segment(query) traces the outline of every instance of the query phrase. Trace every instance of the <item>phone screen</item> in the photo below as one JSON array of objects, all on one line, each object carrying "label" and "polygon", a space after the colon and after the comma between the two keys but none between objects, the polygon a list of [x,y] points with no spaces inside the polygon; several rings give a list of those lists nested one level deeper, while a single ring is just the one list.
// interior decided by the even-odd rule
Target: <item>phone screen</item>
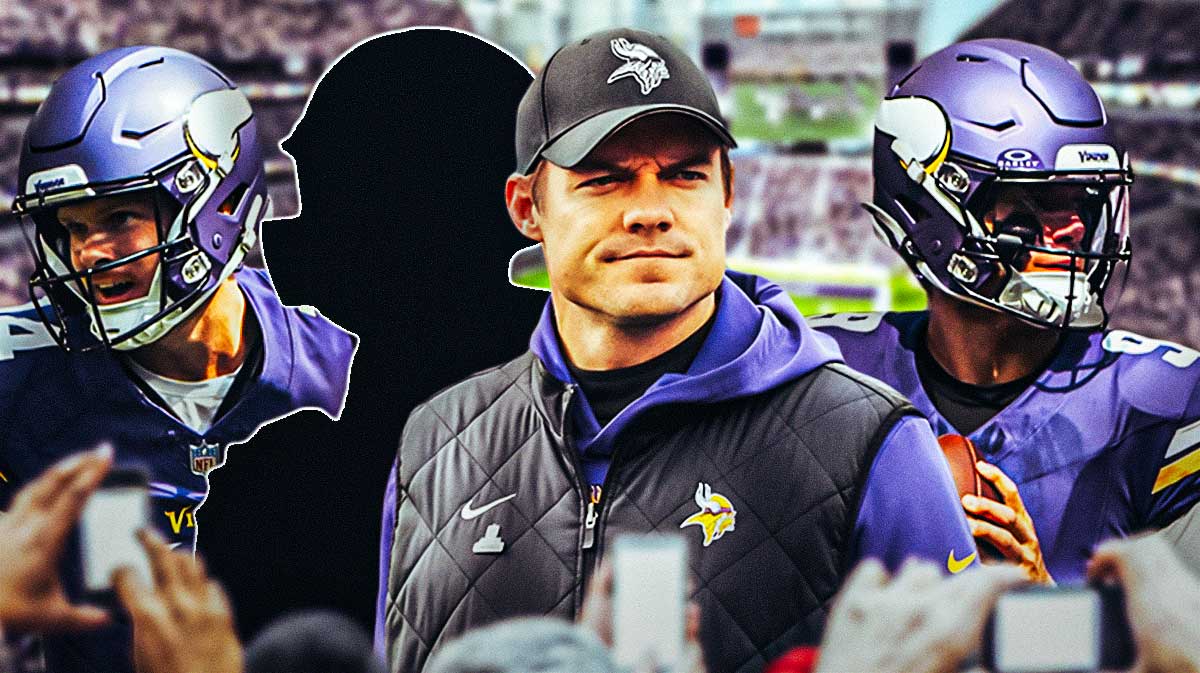
[{"label": "phone screen", "polygon": [[661,670],[672,667],[681,657],[685,638],[686,564],[686,544],[682,537],[669,535],[627,535],[616,538],[613,549],[614,592],[613,597],[613,633],[614,655],[619,666],[632,667],[652,662]]},{"label": "phone screen", "polygon": [[85,586],[89,592],[102,592],[110,589],[113,570],[128,565],[148,585],[152,584],[149,562],[144,549],[136,537],[137,530],[147,525],[149,506],[144,474],[113,471],[102,487],[93,494],[84,507],[80,524]]},{"label": "phone screen", "polygon": [[1005,673],[1049,673],[1071,671],[1092,671],[1100,669],[1100,596],[1092,589],[1060,590],[1050,591],[1020,591],[1004,594],[996,604],[993,625],[994,668]]}]

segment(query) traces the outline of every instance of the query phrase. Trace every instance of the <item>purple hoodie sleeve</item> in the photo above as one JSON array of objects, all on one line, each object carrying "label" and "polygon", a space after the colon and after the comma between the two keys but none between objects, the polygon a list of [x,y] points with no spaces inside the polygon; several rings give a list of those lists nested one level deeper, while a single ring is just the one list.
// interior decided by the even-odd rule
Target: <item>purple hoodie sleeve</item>
[{"label": "purple hoodie sleeve", "polygon": [[396,520],[397,494],[396,478],[398,467],[394,460],[390,470],[383,502],[378,583],[376,603],[374,631],[374,649],[377,655],[385,656],[385,627],[386,609],[391,550]]},{"label": "purple hoodie sleeve", "polygon": [[977,550],[948,467],[927,420],[917,417],[906,417],[893,427],[877,453],[865,486],[858,517],[855,524],[851,567],[866,557],[879,559],[893,572],[910,556],[931,561],[948,572],[956,572],[977,563]]}]

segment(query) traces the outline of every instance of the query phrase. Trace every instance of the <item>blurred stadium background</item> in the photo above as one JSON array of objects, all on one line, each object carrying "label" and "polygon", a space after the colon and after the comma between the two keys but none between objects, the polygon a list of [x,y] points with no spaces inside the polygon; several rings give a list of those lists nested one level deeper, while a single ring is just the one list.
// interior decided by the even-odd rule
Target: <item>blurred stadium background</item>
[{"label": "blurred stadium background", "polygon": [[[1200,0],[653,0],[575,3],[562,0],[262,0],[0,0],[0,203],[11,203],[22,131],[56,76],[90,54],[121,45],[160,44],[188,50],[214,62],[246,90],[261,120],[260,129],[272,151],[267,162],[275,216],[293,215],[297,206],[291,161],[276,148],[301,113],[312,83],[336,56],[363,38],[387,30],[420,25],[452,26],[491,38],[536,70],[561,43],[601,28],[625,24],[665,34],[686,49],[709,72],[742,147],[733,155],[737,171],[735,217],[729,235],[731,266],[763,273],[785,284],[805,312],[922,307],[925,298],[895,255],[875,238],[859,203],[870,198],[871,116],[888,83],[925,55],[960,38],[1013,37],[1046,46],[1068,57],[1094,83],[1135,162],[1133,235],[1135,256],[1114,313],[1114,325],[1200,348],[1200,314],[1193,300],[1200,288],[1200,83]],[[6,210],[0,217],[0,306],[24,303],[30,264],[20,229]]]}]

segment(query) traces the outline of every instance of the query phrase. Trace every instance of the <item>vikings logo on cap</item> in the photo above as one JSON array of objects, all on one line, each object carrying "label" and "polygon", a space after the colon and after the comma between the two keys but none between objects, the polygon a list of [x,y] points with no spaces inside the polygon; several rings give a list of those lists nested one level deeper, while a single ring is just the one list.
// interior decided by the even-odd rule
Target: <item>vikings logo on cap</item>
[{"label": "vikings logo on cap", "polygon": [[642,95],[648,95],[666,79],[670,76],[664,60],[653,50],[639,43],[633,43],[624,38],[611,39],[610,45],[613,55],[625,60],[624,64],[611,73],[607,80],[608,85],[624,77],[633,77],[638,81]]},{"label": "vikings logo on cap", "polygon": [[714,541],[721,538],[726,532],[734,530],[735,526],[736,512],[730,500],[724,496],[713,492],[709,484],[701,482],[698,486],[694,498],[701,511],[688,517],[680,526],[681,529],[691,525],[696,525],[702,527],[704,531],[704,539],[703,546],[707,547]]}]

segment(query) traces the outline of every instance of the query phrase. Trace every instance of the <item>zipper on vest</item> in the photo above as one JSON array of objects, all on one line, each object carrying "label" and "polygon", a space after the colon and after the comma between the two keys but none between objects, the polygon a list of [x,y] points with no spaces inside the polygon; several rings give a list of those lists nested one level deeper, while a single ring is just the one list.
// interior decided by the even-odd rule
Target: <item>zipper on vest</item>
[{"label": "zipper on vest", "polygon": [[[590,494],[587,485],[583,483],[581,476],[583,472],[578,453],[566,438],[566,426],[571,403],[577,390],[577,386],[573,384],[566,384],[561,404],[561,416],[559,420],[559,436],[565,449],[564,453],[568,454],[567,459],[573,467],[575,480],[581,500],[587,502],[584,520],[584,529],[582,549],[587,550],[593,548],[595,544],[595,528],[598,517],[598,506],[600,498],[600,488],[594,485]],[[588,574],[585,567],[585,580]]]},{"label": "zipper on vest", "polygon": [[566,384],[562,399],[558,431],[559,437],[565,444],[566,440],[566,429],[567,421],[570,405],[576,391],[576,386],[572,384]]},{"label": "zipper on vest", "polygon": [[586,513],[584,535],[582,548],[586,550],[594,547],[595,543],[595,528],[598,517],[598,511],[600,502],[602,495],[602,487],[598,485],[592,485]]},{"label": "zipper on vest", "polygon": [[[595,542],[594,530],[598,516],[594,503],[590,503],[587,488],[582,479],[583,470],[579,455],[566,436],[567,416],[570,410],[570,405],[576,393],[576,385],[566,383],[561,405],[561,414],[558,430],[560,456],[565,460],[573,474],[573,478],[581,503],[589,501],[584,516],[584,532],[581,552],[594,546]],[[574,618],[582,604],[584,588],[586,587],[592,570],[588,558],[591,554],[581,553],[576,586],[574,590]]]}]

